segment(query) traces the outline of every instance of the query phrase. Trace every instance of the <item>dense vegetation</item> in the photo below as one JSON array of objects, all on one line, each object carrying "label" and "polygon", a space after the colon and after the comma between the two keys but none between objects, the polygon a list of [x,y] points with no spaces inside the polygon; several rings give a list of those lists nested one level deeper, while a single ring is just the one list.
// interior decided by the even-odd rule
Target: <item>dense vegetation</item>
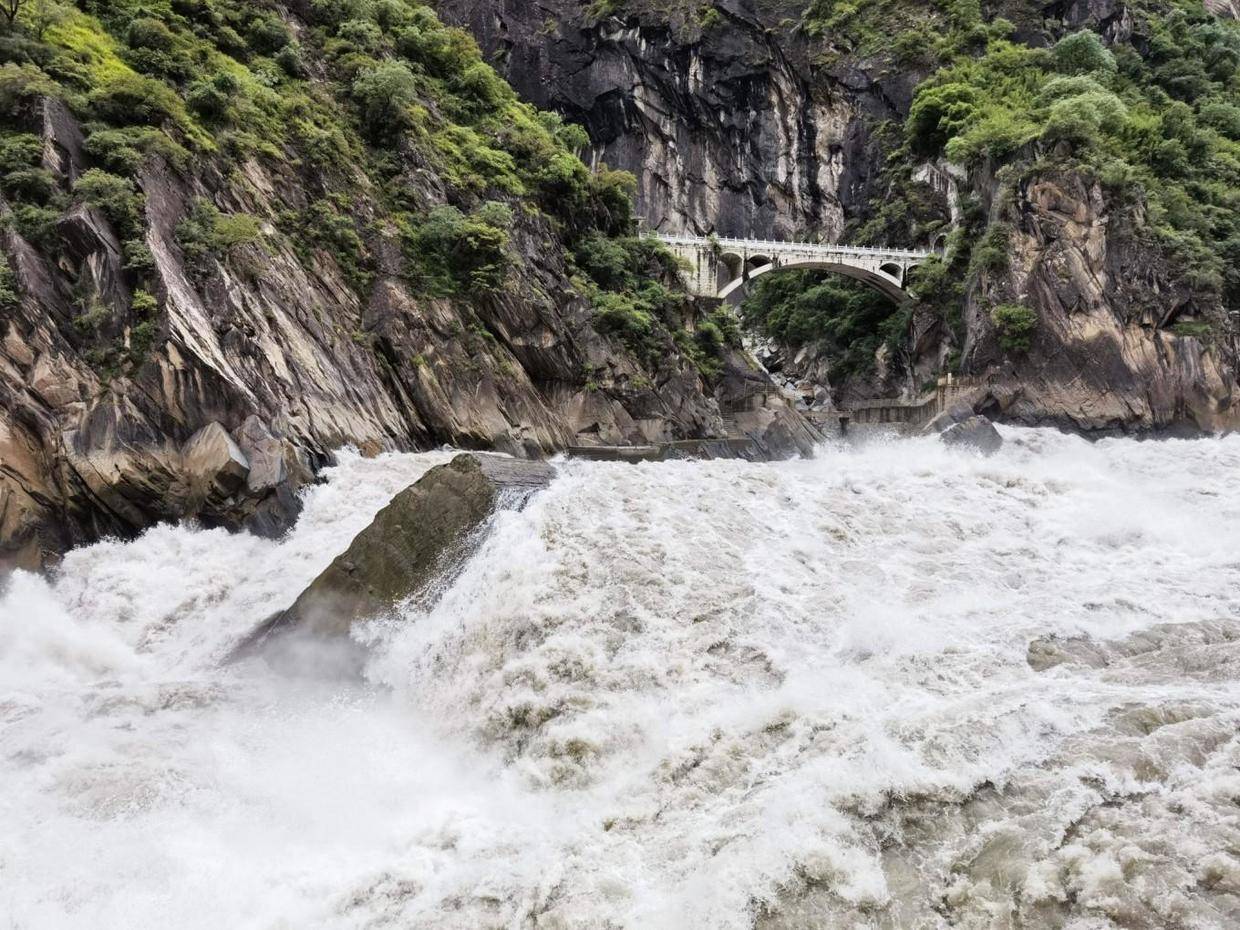
[{"label": "dense vegetation", "polygon": [[844,376],[865,371],[873,364],[876,352],[884,342],[896,348],[903,340],[908,319],[884,295],[868,287],[835,275],[809,271],[765,275],[754,283],[742,306],[742,318],[748,327],[762,332],[788,347],[797,348],[809,344],[819,345],[831,359],[834,373]]},{"label": "dense vegetation", "polygon": [[[1139,206],[1145,211],[1140,233],[1182,273],[1199,307],[1240,308],[1240,24],[1208,14],[1200,0],[1137,0],[1128,4],[1133,23],[1132,37],[1109,46],[1093,31],[1065,33],[1021,4],[950,0],[920,5],[889,0],[814,0],[801,27],[824,42],[823,63],[850,56],[877,59],[925,74],[905,123],[874,126],[876,142],[889,153],[876,203],[848,232],[860,243],[926,245],[946,231],[945,217],[932,208],[926,187],[913,182],[916,167],[941,156],[977,175],[998,179],[994,203],[965,197],[963,224],[948,237],[945,256],[918,269],[912,282],[922,310],[939,314],[959,347],[964,342],[962,304],[982,276],[1007,270],[1013,192],[1020,183],[1040,175],[1074,173],[1101,184],[1111,207]],[[770,284],[756,289],[746,308],[746,317],[770,333],[808,341],[816,332],[846,371],[857,369],[856,355],[838,342],[841,329],[851,329],[857,319],[870,319],[874,328],[864,336],[866,346],[889,339],[894,345],[910,314],[891,305],[859,316],[857,286],[840,283],[803,301],[795,290]],[[996,300],[989,314],[1005,352],[1026,350],[1037,323],[1036,310]],[[1020,22],[992,16],[998,8]]]},{"label": "dense vegetation", "polygon": [[[443,25],[430,7],[412,0],[310,0],[304,22],[271,0],[11,0],[11,23],[0,17],[0,192],[11,209],[10,222],[27,240],[54,255],[58,248],[57,222],[74,203],[94,205],[111,221],[124,243],[128,286],[137,296],[129,313],[115,314],[83,294],[78,330],[102,366],[115,370],[140,362],[158,318],[154,264],[146,245],[142,171],[156,157],[178,171],[210,175],[244,186],[241,164],[255,158],[296,177],[306,196],[270,217],[230,213],[211,198],[197,198],[176,231],[190,271],[203,280],[238,250],[263,248],[266,234],[281,235],[304,258],[329,257],[363,298],[375,273],[374,247],[381,236],[398,241],[410,289],[427,296],[472,300],[502,291],[519,256],[512,239],[523,221],[550,232],[588,267],[578,279],[597,307],[602,327],[624,333],[649,323],[649,339],[667,346],[681,327],[666,310],[680,295],[654,292],[637,266],[668,260],[633,240],[632,176],[604,168],[591,172],[577,154],[588,143],[583,130],[519,101],[464,31]],[[68,190],[42,167],[39,100],[60,97],[83,123],[92,167]],[[603,247],[632,254],[630,274],[597,276],[587,265]],[[0,272],[0,301],[17,300],[11,269]],[[144,338],[122,345],[117,336],[148,323]]]}]

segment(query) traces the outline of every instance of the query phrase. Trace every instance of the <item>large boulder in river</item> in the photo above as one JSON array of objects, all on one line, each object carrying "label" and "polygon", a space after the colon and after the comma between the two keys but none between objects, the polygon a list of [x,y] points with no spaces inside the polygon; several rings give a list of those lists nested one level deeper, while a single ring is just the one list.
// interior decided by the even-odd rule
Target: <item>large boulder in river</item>
[{"label": "large boulder in river", "polygon": [[426,473],[419,481],[397,495],[288,609],[267,620],[233,654],[244,655],[269,642],[274,637],[297,631],[325,637],[346,637],[356,623],[387,613],[400,604],[426,590],[434,581],[464,558],[487,518],[499,508],[521,506],[533,492],[548,485],[555,471],[547,464],[494,456],[465,454]]},{"label": "large boulder in river", "polygon": [[961,401],[954,404],[936,416],[921,430],[924,435],[934,435],[941,434],[953,426],[963,422],[975,416],[975,410],[973,404]]},{"label": "large boulder in river", "polygon": [[987,456],[993,455],[1003,445],[1003,439],[991,422],[983,416],[972,416],[945,429],[939,437],[947,446],[971,449]]}]

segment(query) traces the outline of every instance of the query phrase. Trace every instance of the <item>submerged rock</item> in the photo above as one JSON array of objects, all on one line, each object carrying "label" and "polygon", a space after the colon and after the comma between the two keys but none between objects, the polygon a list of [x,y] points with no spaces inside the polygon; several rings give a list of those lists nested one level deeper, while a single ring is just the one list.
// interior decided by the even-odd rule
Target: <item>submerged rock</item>
[{"label": "submerged rock", "polygon": [[465,557],[486,519],[498,509],[522,506],[535,491],[549,486],[555,469],[544,463],[510,459],[497,456],[465,454],[432,470],[396,496],[289,608],[268,619],[234,651],[234,658],[253,652],[274,637],[296,631],[324,637],[346,637],[357,622],[385,614],[404,601],[427,590],[433,582]]},{"label": "submerged rock", "polygon": [[1004,440],[991,422],[984,417],[972,416],[945,429],[941,434],[940,438],[947,446],[969,448],[988,456],[992,455],[1000,449]]}]

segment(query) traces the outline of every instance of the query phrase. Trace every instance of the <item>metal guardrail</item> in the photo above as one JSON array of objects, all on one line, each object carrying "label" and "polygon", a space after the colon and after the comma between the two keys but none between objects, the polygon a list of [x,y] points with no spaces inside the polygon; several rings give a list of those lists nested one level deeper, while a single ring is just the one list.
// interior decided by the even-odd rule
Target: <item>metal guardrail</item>
[{"label": "metal guardrail", "polygon": [[937,253],[927,250],[902,250],[803,242],[797,241],[751,240],[723,237],[699,237],[656,233],[651,235],[667,244],[706,248],[736,249],[753,254],[763,254],[767,252],[786,252],[793,251],[827,255],[865,255],[877,258],[887,258],[907,260],[922,260]]}]

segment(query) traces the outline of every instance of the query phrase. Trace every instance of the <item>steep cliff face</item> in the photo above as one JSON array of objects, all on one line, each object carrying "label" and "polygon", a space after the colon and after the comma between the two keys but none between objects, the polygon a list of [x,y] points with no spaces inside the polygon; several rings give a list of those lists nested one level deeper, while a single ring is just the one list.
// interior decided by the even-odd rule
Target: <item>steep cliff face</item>
[{"label": "steep cliff face", "polygon": [[[990,411],[1023,422],[1049,422],[1080,429],[1233,428],[1239,424],[1235,297],[1227,283],[1200,286],[1202,265],[1219,261],[1226,225],[1206,218],[1213,209],[1235,216],[1224,198],[1198,204],[1201,216],[1175,217],[1207,184],[1233,174],[1229,140],[1200,162],[1219,159],[1216,177],[1179,181],[1192,171],[1166,165],[1149,151],[1178,134],[1191,152],[1204,133],[1235,131],[1214,118],[1235,106],[1235,30],[1213,28],[1207,13],[1234,19],[1231,3],[1134,5],[1112,0],[1043,4],[1011,1],[982,4],[799,4],[729,0],[711,4],[491,0],[482,4],[442,0],[443,14],[471,27],[488,55],[526,95],[588,128],[596,158],[638,174],[642,216],[655,228],[756,237],[808,235],[837,240],[930,247],[951,227],[958,231],[932,285],[921,284],[919,303],[889,311],[899,337],[886,340],[862,372],[825,345],[776,345],[774,357],[807,399],[841,403],[873,396],[911,397],[946,372],[975,379]],[[1134,123],[1114,136],[1135,139],[1161,118],[1147,150],[1129,157],[1139,178],[1125,190],[1099,179],[1100,155],[1092,163],[1062,142],[1032,143],[1016,103],[1007,112],[1016,149],[952,166],[942,152],[950,131],[930,151],[910,152],[906,126],[916,94],[938,67],[1012,54],[1038,63],[1019,66],[1043,85],[1056,79],[1048,49],[1076,29],[1094,33],[1121,60],[1095,89],[1133,100]],[[1028,348],[1000,333],[994,311],[1014,305],[1031,313],[1035,334]],[[1183,184],[1151,214],[1140,186],[1164,178]],[[972,87],[960,110],[984,111],[989,89]],[[1180,129],[1186,119],[1167,96],[1196,109],[1199,129]],[[1173,241],[1211,227],[1195,254]],[[1006,132],[993,121],[977,131]],[[1000,247],[1003,261],[980,255]]]},{"label": "steep cliff face", "polygon": [[759,237],[786,237],[810,233],[834,240],[843,233],[846,217],[867,200],[878,157],[871,138],[871,125],[906,111],[918,73],[821,61],[822,44],[810,42],[798,28],[804,3],[727,0],[708,7],[716,12],[703,17],[704,4],[638,2],[606,5],[557,0],[536,4],[505,0],[482,3],[447,0],[439,5],[443,15],[470,27],[488,56],[526,99],[561,113],[589,130],[595,159],[632,171],[638,178],[638,206],[649,227],[665,231]]},{"label": "steep cliff face", "polygon": [[[440,26],[424,6],[404,2],[340,14],[332,5],[177,3],[155,20],[125,3],[99,5],[101,20],[65,6],[49,26],[22,20],[0,40],[6,103],[0,207],[5,255],[0,319],[0,557],[30,567],[69,545],[183,516],[275,533],[297,514],[295,490],[344,443],[372,451],[448,444],[534,455],[591,442],[644,442],[723,434],[721,406],[761,407],[761,400],[728,397],[727,385],[749,377],[747,357],[694,342],[692,312],[666,287],[631,295],[634,276],[607,292],[572,264],[579,241],[631,263],[649,251],[627,236],[622,179],[594,180],[556,135],[559,124],[520,104],[484,64],[464,34]],[[666,321],[642,310],[653,292]]]},{"label": "steep cliff face", "polygon": [[[1048,422],[1084,430],[1161,429],[1190,426],[1210,431],[1233,429],[1240,423],[1234,337],[1225,336],[1229,322],[1216,308],[1197,305],[1177,268],[1141,235],[1146,219],[1142,206],[1110,203],[1099,185],[1074,174],[1033,177],[1021,187],[1018,216],[1009,244],[1010,267],[1005,273],[984,277],[969,297],[969,368],[986,374],[992,409],[1009,419],[1033,423]],[[989,307],[1015,299],[1038,309],[1039,319],[1029,351],[1013,355],[1003,350]]]}]

